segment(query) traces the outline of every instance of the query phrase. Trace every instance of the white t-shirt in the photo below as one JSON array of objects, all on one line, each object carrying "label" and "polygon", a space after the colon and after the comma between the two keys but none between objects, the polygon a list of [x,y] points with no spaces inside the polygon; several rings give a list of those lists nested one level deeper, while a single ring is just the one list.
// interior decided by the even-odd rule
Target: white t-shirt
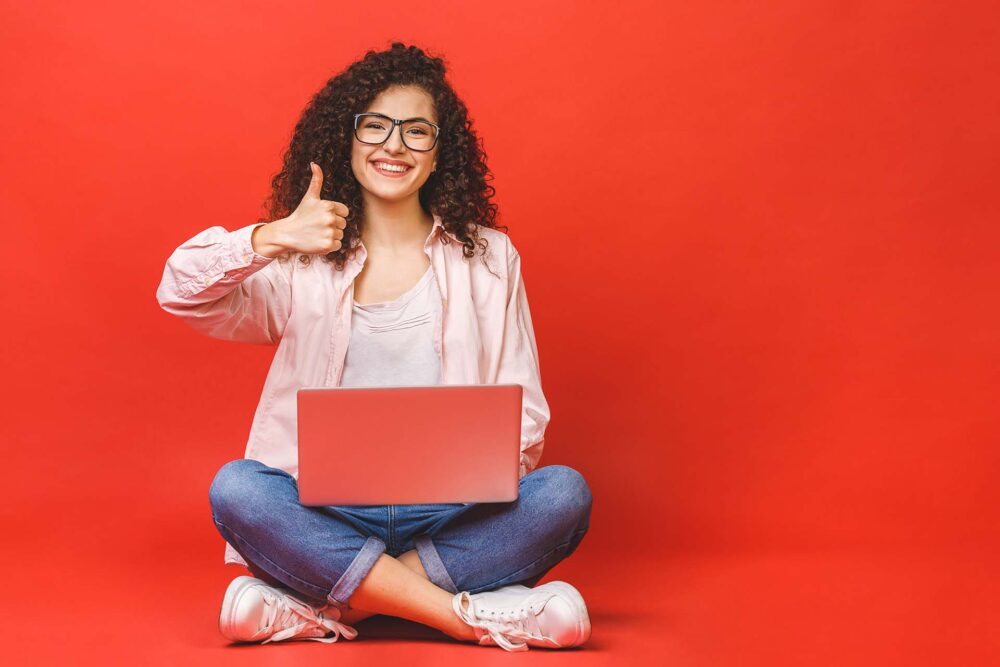
[{"label": "white t-shirt", "polygon": [[440,315],[441,299],[431,266],[412,288],[393,301],[364,305],[353,302],[351,333],[340,386],[404,386],[440,384],[440,357],[434,348],[433,340],[435,320]]}]

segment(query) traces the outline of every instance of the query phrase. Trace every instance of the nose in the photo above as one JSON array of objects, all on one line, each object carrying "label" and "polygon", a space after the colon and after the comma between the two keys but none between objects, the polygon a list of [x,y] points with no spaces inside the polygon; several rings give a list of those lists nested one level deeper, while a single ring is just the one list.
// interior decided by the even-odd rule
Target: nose
[{"label": "nose", "polygon": [[386,151],[393,153],[400,153],[404,147],[402,140],[402,126],[393,126],[390,130],[389,136],[384,143],[383,146]]}]

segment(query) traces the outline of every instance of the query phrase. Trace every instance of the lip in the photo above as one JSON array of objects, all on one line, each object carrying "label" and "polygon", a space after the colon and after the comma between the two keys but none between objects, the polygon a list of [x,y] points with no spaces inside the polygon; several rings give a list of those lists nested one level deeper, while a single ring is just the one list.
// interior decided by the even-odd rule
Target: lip
[{"label": "lip", "polygon": [[378,158],[371,161],[374,163],[383,162],[394,165],[411,167],[413,166],[403,161],[385,158]]},{"label": "lip", "polygon": [[[403,162],[387,160],[380,160],[372,161],[373,169],[376,173],[384,177],[389,178],[398,179],[406,177],[413,167]],[[390,164],[398,164],[407,167],[406,171],[399,173],[383,171],[378,168],[378,162],[386,162]]]}]

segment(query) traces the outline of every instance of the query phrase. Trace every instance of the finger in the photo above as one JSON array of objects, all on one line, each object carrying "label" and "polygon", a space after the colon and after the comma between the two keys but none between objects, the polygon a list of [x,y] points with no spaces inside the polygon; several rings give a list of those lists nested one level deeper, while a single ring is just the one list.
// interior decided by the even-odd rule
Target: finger
[{"label": "finger", "polygon": [[310,162],[310,168],[312,172],[311,180],[305,195],[305,197],[309,197],[319,199],[321,193],[323,182],[323,173],[321,167],[317,164],[311,161]]},{"label": "finger", "polygon": [[347,206],[341,202],[333,201],[330,210],[337,215],[345,217],[349,216],[349,210]]}]

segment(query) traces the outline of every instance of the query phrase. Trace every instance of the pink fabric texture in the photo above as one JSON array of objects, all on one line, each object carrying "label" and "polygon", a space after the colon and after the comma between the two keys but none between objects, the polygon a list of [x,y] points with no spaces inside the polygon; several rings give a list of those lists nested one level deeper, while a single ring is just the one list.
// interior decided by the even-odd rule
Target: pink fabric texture
[{"label": "pink fabric texture", "polygon": [[[355,277],[362,271],[367,252],[363,244],[341,272],[315,256],[307,266],[294,258],[287,262],[257,254],[251,246],[251,234],[260,222],[230,231],[221,226],[210,227],[181,244],[168,258],[156,296],[160,306],[202,334],[218,339],[277,346],[251,426],[244,456],[284,470],[297,478],[296,391],[304,387],[339,386],[350,336]],[[442,313],[435,326],[434,344],[441,357],[441,384],[519,384],[523,387],[520,478],[537,467],[543,450],[545,429],[550,419],[550,410],[542,391],[537,347],[517,250],[504,232],[479,226],[479,234],[489,242],[487,254],[465,259],[459,239],[445,229],[439,216],[434,213],[434,225],[423,247],[429,257],[442,301]],[[227,543],[225,563],[246,563]],[[451,238],[448,244],[440,242],[442,233]]]}]

